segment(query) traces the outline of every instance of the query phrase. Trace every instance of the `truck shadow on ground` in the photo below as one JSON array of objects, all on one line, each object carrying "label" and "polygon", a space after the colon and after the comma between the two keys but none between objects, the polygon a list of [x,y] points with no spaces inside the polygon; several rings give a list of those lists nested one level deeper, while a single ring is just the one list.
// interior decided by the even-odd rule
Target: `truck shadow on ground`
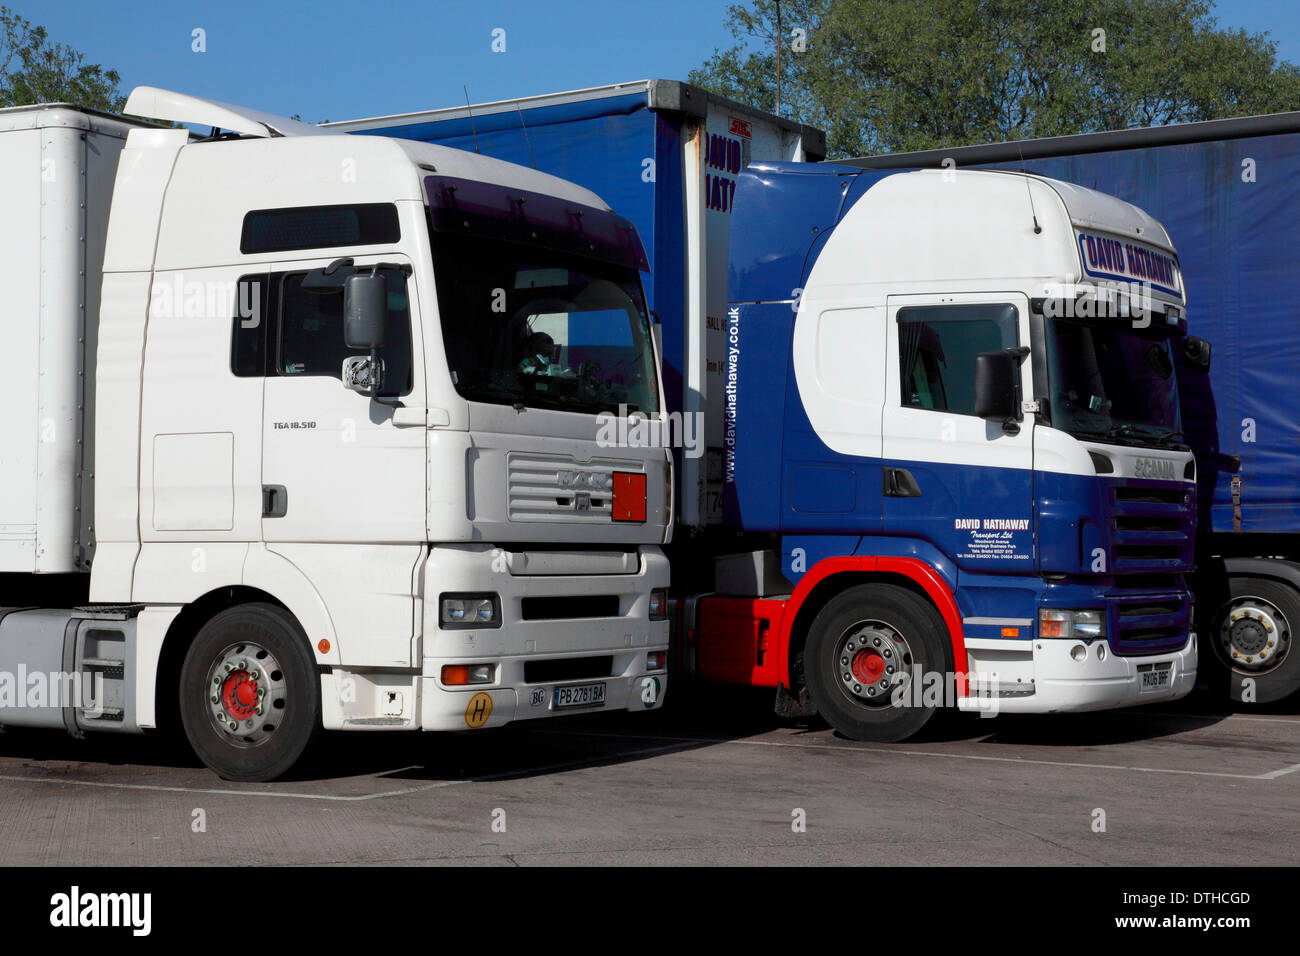
[{"label": "truck shadow on ground", "polygon": [[[652,759],[664,754],[709,748],[720,743],[778,733],[793,741],[851,746],[855,743],[833,731],[820,718],[784,719],[772,714],[770,690],[700,685],[675,689],[663,709],[648,713],[601,713],[514,724],[495,730],[440,734],[369,732],[323,734],[290,774],[273,784],[225,784],[204,768],[182,740],[161,736],[136,737],[95,735],[79,740],[55,731],[11,729],[0,735],[0,775],[127,785],[275,788],[285,784],[365,778],[413,783],[518,779]],[[1070,748],[1090,748],[1154,740],[1215,726],[1234,714],[1272,715],[1283,721],[1296,714],[1294,704],[1225,707],[1218,698],[1197,694],[1187,700],[1146,709],[1055,715],[1002,715],[989,719],[970,714],[947,715],[918,736],[899,744],[873,743],[864,746],[905,749],[960,744]]]},{"label": "truck shadow on ground", "polygon": [[[770,711],[771,693],[744,688],[724,688],[708,695],[717,706],[701,710],[699,702],[645,713],[617,712],[568,716],[552,720],[520,722],[497,729],[434,734],[415,732],[335,732],[322,734],[290,773],[271,784],[225,783],[201,765],[184,740],[173,735],[117,736],[95,733],[79,740],[59,731],[10,728],[0,735],[0,777],[47,778],[50,782],[77,781],[95,784],[272,789],[287,784],[365,778],[415,783],[445,781],[499,780],[540,776],[570,770],[630,762],[665,753],[703,748],[719,741],[764,733],[779,724]],[[707,715],[706,727],[695,725]]]}]

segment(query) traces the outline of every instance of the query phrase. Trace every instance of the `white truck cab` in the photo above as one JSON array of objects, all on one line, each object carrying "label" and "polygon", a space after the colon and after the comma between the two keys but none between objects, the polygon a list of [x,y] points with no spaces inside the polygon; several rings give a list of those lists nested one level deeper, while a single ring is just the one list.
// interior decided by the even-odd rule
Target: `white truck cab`
[{"label": "white truck cab", "polygon": [[[83,729],[149,730],[178,713],[199,756],[225,777],[268,780],[288,770],[318,728],[468,730],[576,711],[656,708],[663,702],[668,636],[663,611],[672,462],[663,447],[602,447],[598,416],[626,406],[653,417],[664,404],[640,279],[645,257],[635,230],[590,192],[536,171],[453,149],[374,136],[348,136],[241,108],[144,87],[128,99],[126,113],[213,128],[202,138],[185,129],[136,125],[113,144],[114,182],[79,180],[109,217],[86,221],[83,247],[68,233],[61,260],[42,238],[41,267],[64,269],[52,281],[76,286],[78,257],[103,295],[98,314],[67,315],[94,333],[80,373],[73,354],[31,353],[43,376],[65,380],[74,437],[94,447],[42,475],[95,517],[68,544],[61,567],[19,554],[2,569],[17,591],[32,572],[89,573],[88,612],[68,606],[48,621],[21,610],[0,613],[0,670],[21,664],[104,679],[118,704],[98,719],[91,701],[59,702],[30,714],[0,705],[0,721]],[[79,620],[112,611],[114,633],[101,638],[15,639],[33,627],[104,632]],[[7,415],[38,421],[36,397]],[[0,462],[5,482],[27,478]],[[0,158],[12,137],[0,121]]]}]

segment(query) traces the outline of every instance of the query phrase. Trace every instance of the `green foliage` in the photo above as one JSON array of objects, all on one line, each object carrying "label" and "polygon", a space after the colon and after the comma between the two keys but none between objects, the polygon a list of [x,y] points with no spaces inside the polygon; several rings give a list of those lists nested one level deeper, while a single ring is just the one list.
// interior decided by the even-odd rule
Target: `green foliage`
[{"label": "green foliage", "polygon": [[[1277,59],[1276,46],[1266,35],[1219,29],[1210,0],[788,0],[780,5],[782,46],[781,114],[827,130],[829,154],[840,157],[1156,125],[1300,109],[1300,68]],[[692,82],[767,111],[776,109],[776,0],[751,0],[728,9],[728,26],[739,43],[715,54],[689,76]],[[807,51],[792,50],[791,29],[807,30]]]},{"label": "green foliage", "polygon": [[7,8],[0,6],[0,108],[46,102],[63,102],[120,113],[125,101],[119,90],[120,75],[97,64],[87,64],[83,54],[64,44],[51,42],[44,27],[36,26]]}]

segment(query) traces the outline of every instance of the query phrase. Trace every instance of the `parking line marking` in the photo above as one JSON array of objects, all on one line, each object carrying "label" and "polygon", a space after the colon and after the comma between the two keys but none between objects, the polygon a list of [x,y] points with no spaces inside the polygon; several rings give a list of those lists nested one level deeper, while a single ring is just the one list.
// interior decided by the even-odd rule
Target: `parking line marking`
[{"label": "parking line marking", "polygon": [[1099,770],[1119,770],[1133,772],[1257,780],[1271,780],[1300,769],[1298,765],[1258,774],[1251,774],[1147,767],[1132,765],[1104,764],[986,755],[943,753],[909,750],[895,750],[858,745],[827,745],[794,743],[781,741],[737,740],[718,738],[696,738],[599,732],[537,731],[537,733],[561,736],[621,737],[626,739],[671,740],[704,744],[724,744],[781,747],[796,749],[885,754],[897,756],[913,756],[995,762],[1002,762]]},{"label": "parking line marking", "polygon": [[1300,728],[1300,720],[1281,717],[1261,717],[1238,714],[1183,714],[1171,712],[1158,712],[1153,711],[1142,713],[1132,713],[1128,716],[1160,716],[1164,717],[1215,720],[1238,720],[1256,722],[1267,722],[1288,724]]},{"label": "parking line marking", "polygon": [[1262,776],[1268,779],[1275,779],[1300,770],[1300,762],[1268,773]]},{"label": "parking line marking", "polygon": [[524,776],[592,766],[608,761],[612,756],[622,759],[639,756],[649,756],[681,749],[680,742],[611,755],[605,754],[563,762],[447,781],[436,781],[412,787],[370,794],[350,795],[313,794],[297,792],[257,791],[142,784],[132,784],[32,776],[0,775],[0,781],[58,785],[68,785],[112,789],[244,797],[245,796],[345,802],[361,802],[407,795],[470,783],[492,782]]},{"label": "parking line marking", "polygon": [[350,796],[346,795],[312,794],[293,792],[260,791],[139,784],[131,784],[28,776],[0,775],[0,780],[11,782],[20,782],[46,784],[65,784],[77,786],[114,789],[230,796],[274,797],[294,799],[324,800],[349,802],[370,800],[380,797],[395,796],[472,782],[470,779],[449,781],[438,781],[416,787],[382,793]]}]

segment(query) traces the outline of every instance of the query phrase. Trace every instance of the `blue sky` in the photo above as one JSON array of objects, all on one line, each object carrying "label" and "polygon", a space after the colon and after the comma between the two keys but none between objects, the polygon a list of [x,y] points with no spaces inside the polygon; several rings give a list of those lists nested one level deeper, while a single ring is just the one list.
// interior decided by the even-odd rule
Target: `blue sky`
[{"label": "blue sky", "polygon": [[[160,86],[286,115],[298,113],[307,121],[335,120],[462,104],[464,84],[475,103],[650,77],[681,79],[714,51],[733,42],[723,23],[730,0],[486,0],[432,3],[246,0],[153,3],[74,0],[2,0],[7,7],[48,29],[52,38],[86,53],[88,60],[119,70],[125,90],[140,84]],[[1300,4],[1295,0],[1220,0],[1216,7],[1221,25],[1270,33],[1284,58],[1300,63]],[[206,32],[206,53],[192,52],[192,30]],[[505,53],[492,52],[493,30],[505,30]]]}]

